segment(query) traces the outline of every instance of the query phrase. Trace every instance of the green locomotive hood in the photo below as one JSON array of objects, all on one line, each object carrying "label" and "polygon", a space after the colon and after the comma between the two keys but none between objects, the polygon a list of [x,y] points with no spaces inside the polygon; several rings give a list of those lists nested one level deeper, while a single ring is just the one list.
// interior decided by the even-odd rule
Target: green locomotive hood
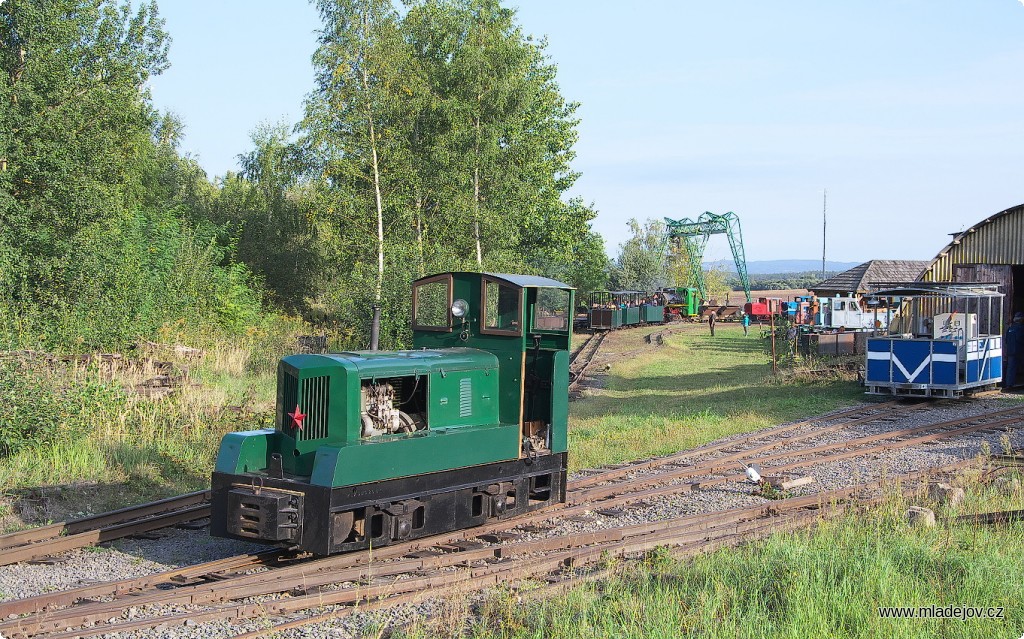
[{"label": "green locomotive hood", "polygon": [[461,347],[457,348],[392,351],[351,351],[322,355],[294,355],[283,358],[283,362],[297,370],[340,367],[356,373],[359,378],[391,377],[416,374],[443,373],[458,371],[496,369],[498,365],[497,357],[492,353],[478,349]]}]

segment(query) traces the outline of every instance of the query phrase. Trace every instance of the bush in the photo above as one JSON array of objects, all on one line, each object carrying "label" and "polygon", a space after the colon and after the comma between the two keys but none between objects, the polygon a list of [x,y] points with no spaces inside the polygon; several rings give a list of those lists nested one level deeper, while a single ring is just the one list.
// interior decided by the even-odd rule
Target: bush
[{"label": "bush", "polygon": [[0,362],[0,452],[0,456],[7,456],[24,448],[74,440],[89,433],[92,423],[91,419],[98,410],[108,410],[113,405],[126,406],[126,398],[119,386],[103,382],[91,374],[82,379],[52,372],[32,364],[12,360]]},{"label": "bush", "polygon": [[193,335],[239,335],[263,320],[262,298],[246,266],[229,262],[230,248],[217,244],[218,229],[209,223],[192,228],[172,211],[141,211],[124,217],[114,216],[88,226],[77,234],[69,252],[55,259],[36,258],[24,285],[19,290],[15,281],[0,281],[5,294],[0,303],[0,317],[8,327],[0,337],[9,344],[52,351],[80,351],[90,349],[123,349],[142,336],[153,336],[164,324],[183,322]]}]

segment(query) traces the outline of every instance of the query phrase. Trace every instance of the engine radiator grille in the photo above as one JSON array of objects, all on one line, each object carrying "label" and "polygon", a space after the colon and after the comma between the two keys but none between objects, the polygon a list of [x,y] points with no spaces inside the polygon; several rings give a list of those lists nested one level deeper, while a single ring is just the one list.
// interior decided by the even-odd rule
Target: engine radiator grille
[{"label": "engine radiator grille", "polygon": [[279,393],[278,425],[281,432],[290,432],[292,428],[292,418],[287,414],[293,411],[298,402],[298,380],[295,374],[286,371],[280,378],[281,387]]},{"label": "engine radiator grille", "polygon": [[303,424],[303,428],[299,432],[298,438],[302,440],[310,440],[326,438],[328,434],[329,396],[329,376],[319,376],[302,380],[301,406],[302,412],[306,414]]},{"label": "engine radiator grille", "polygon": [[[282,377],[280,394],[281,402],[278,425],[281,431],[289,434],[298,440],[305,441],[326,438],[328,433],[329,403],[329,376],[323,376],[301,379],[301,394],[300,390],[300,382],[294,374],[287,372]],[[297,405],[305,416],[301,423],[301,429],[295,428],[291,414]]]}]

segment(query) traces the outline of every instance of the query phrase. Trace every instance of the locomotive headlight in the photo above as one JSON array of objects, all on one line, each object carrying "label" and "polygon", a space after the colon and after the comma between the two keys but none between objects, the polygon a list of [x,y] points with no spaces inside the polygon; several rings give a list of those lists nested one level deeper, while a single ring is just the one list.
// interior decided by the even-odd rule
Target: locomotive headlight
[{"label": "locomotive headlight", "polygon": [[462,318],[467,314],[468,310],[468,303],[463,299],[456,299],[453,303],[450,310],[453,316],[458,318]]}]

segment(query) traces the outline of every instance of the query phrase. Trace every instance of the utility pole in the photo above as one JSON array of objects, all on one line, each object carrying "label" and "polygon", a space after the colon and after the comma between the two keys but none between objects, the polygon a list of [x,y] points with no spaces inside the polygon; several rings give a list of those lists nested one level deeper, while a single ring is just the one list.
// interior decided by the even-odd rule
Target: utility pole
[{"label": "utility pole", "polygon": [[824,280],[826,276],[826,239],[827,217],[827,189],[824,190],[823,205],[823,243],[822,266],[822,279]]}]

